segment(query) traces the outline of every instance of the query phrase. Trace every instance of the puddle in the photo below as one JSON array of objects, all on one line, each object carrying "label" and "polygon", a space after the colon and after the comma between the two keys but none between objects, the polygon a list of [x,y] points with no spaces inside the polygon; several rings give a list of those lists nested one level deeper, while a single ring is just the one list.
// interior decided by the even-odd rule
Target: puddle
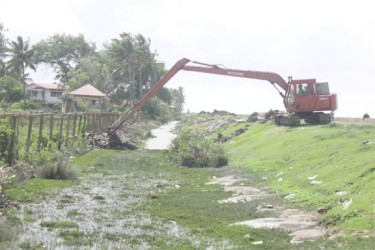
[{"label": "puddle", "polygon": [[168,148],[173,140],[174,139],[176,138],[176,134],[172,132],[178,123],[178,121],[173,121],[168,123],[167,123],[156,129],[151,130],[151,132],[154,137],[146,141],[146,144],[145,149],[152,150],[163,150]]},{"label": "puddle", "polygon": [[[259,218],[230,224],[230,226],[238,225],[242,225],[260,229],[280,229],[291,233],[289,235],[293,237],[291,243],[297,244],[307,240],[312,241],[317,240],[325,236],[327,233],[325,229],[318,226],[319,215],[316,213],[309,213],[296,209],[291,209],[284,206],[275,206],[269,205],[265,208],[258,206],[257,211],[261,213],[264,212],[268,212],[272,211],[277,217],[271,217]],[[206,183],[207,185],[214,184],[218,184],[223,185],[226,192],[231,192],[234,194],[230,198],[218,201],[220,203],[227,203],[250,202],[263,199],[273,194],[271,194],[258,188],[244,185],[235,185],[239,182],[243,181],[243,179],[232,175],[218,178],[214,177],[210,182]]]}]

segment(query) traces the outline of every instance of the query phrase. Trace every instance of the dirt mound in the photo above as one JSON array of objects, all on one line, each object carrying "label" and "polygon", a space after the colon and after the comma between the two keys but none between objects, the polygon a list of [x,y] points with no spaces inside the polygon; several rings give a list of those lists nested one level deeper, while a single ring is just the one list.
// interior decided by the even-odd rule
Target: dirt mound
[{"label": "dirt mound", "polygon": [[214,115],[225,116],[229,115],[232,116],[236,116],[236,114],[226,111],[220,110],[216,110],[216,109],[212,112],[201,111],[199,114],[205,114]]}]

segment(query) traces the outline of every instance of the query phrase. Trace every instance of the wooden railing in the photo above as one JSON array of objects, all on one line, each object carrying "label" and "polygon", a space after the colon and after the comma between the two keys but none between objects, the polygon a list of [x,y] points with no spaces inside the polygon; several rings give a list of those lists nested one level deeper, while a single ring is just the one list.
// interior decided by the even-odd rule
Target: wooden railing
[{"label": "wooden railing", "polygon": [[56,147],[55,150],[61,150],[61,146],[69,147],[69,140],[80,137],[84,138],[91,132],[106,131],[119,117],[119,113],[66,113],[62,114],[46,113],[38,114],[0,114],[0,160],[3,159],[8,164],[13,166],[21,150],[25,154],[29,154],[31,151],[38,152],[44,148],[52,145]]}]

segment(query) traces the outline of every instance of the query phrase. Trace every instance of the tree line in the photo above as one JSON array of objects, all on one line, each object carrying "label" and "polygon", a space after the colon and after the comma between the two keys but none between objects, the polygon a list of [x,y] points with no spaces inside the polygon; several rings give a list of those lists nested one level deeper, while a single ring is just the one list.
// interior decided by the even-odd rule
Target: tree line
[{"label": "tree line", "polygon": [[[89,83],[104,93],[109,97],[111,107],[119,108],[132,104],[144,96],[147,92],[160,78],[166,71],[164,63],[158,60],[156,51],[150,50],[151,40],[140,34],[122,33],[117,37],[104,44],[103,49],[98,50],[95,44],[86,40],[83,34],[74,36],[69,34],[55,34],[34,44],[30,44],[30,41],[19,36],[12,42],[6,36],[6,27],[0,22],[0,101],[3,105],[23,101],[20,105],[26,106],[26,84],[32,82],[30,71],[36,71],[39,65],[52,68],[55,75],[55,80],[61,83],[70,85],[71,91]],[[158,93],[152,104],[145,107],[148,112],[153,112],[151,116],[159,115],[160,110],[155,110],[155,107],[172,106],[179,112],[183,110],[184,96],[182,88],[175,90],[165,88]]]}]

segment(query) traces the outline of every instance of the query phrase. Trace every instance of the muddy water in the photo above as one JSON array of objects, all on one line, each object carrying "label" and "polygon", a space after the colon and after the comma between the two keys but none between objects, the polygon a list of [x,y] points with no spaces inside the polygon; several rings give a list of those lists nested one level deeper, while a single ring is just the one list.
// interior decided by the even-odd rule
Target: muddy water
[{"label": "muddy water", "polygon": [[178,123],[178,121],[172,121],[156,129],[153,129],[151,132],[154,137],[146,141],[146,144],[145,149],[152,150],[160,150],[167,149],[170,145],[172,141],[172,140],[176,138],[176,134],[172,132]]}]

